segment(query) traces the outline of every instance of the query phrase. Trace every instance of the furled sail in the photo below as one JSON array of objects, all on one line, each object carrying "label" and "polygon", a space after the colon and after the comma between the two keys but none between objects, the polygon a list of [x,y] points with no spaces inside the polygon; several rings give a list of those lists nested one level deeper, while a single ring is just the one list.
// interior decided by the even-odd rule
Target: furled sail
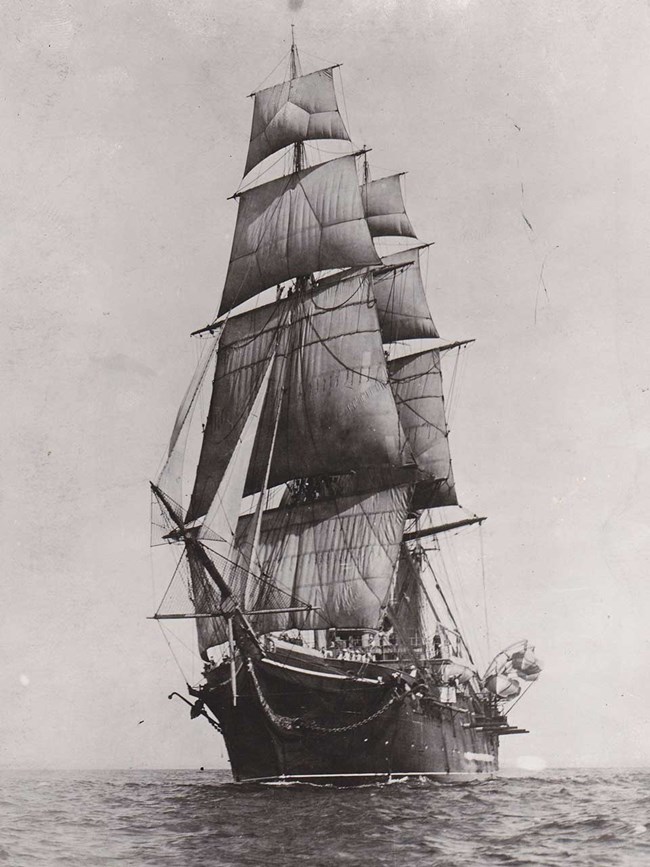
[{"label": "furled sail", "polygon": [[405,210],[400,180],[401,175],[397,174],[385,178],[369,181],[360,187],[364,209],[372,237],[383,236],[402,236],[415,237],[415,233]]},{"label": "furled sail", "polygon": [[227,274],[219,314],[223,313],[266,289],[292,277],[309,275],[318,270],[380,264],[365,217],[357,180],[355,156],[349,155],[276,179],[241,193],[230,262]]},{"label": "furled sail", "polygon": [[452,471],[444,406],[440,353],[434,350],[430,350],[397,358],[388,363],[389,375],[397,406],[401,423],[408,439],[418,467],[429,476],[429,481],[418,482],[413,503],[414,508],[427,508],[457,504]]},{"label": "furled sail", "polygon": [[231,318],[223,330],[212,397],[188,520],[204,515],[217,490],[250,408],[252,395],[257,391],[270,352],[277,351],[244,493],[252,493],[262,489],[273,438],[275,442],[270,468],[269,485],[277,485],[288,480],[323,474],[342,474],[368,467],[401,467],[414,464],[410,448],[400,424],[395,399],[389,382],[378,319],[368,280],[353,279],[308,293],[298,294],[272,305]]},{"label": "furled sail", "polygon": [[[321,628],[331,623],[341,627],[377,627],[382,606],[386,603],[399,549],[412,487],[406,485],[369,494],[303,504],[266,512],[263,517],[259,553],[259,560],[264,574],[273,586],[315,609],[307,614],[284,613],[262,616],[255,628],[262,633],[298,625],[302,628]],[[246,535],[252,516],[248,515],[239,519],[238,538]],[[265,608],[265,598],[259,598],[254,607]]]},{"label": "furled sail", "polygon": [[259,91],[255,95],[251,136],[244,174],[248,174],[255,166],[268,156],[286,146],[307,140],[324,139],[350,139],[339,113],[333,79],[333,66],[308,74]]}]

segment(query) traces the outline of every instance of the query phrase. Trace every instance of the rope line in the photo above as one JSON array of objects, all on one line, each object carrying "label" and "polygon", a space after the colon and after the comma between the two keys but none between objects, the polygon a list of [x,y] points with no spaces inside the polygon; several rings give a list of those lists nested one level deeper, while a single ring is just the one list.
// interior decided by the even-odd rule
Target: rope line
[{"label": "rope line", "polygon": [[482,525],[479,525],[479,536],[480,552],[482,579],[484,614],[486,635],[487,655],[489,659],[491,655],[491,648],[487,597],[487,590],[486,575],[484,555],[484,547],[483,530]]}]

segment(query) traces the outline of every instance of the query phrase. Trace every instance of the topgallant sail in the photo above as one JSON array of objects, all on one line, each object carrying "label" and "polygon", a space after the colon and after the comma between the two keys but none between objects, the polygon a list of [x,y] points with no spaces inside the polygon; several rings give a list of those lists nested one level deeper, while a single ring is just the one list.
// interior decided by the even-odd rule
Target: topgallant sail
[{"label": "topgallant sail", "polygon": [[[442,341],[429,309],[419,260],[427,245],[417,242],[388,254],[377,252],[381,237],[416,238],[405,209],[400,174],[371,180],[365,149],[308,166],[305,141],[350,139],[338,107],[333,67],[302,75],[296,45],[291,45],[288,81],[256,92],[245,176],[278,151],[287,151],[289,173],[237,193],[239,212],[217,320],[197,333],[206,340],[203,356],[177,416],[163,470],[153,486],[156,540],[179,546],[179,564],[155,619],[192,618],[196,623],[205,679],[190,689],[193,717],[205,716],[224,736],[235,780],[358,783],[405,775],[450,776],[492,772],[497,767],[499,737],[524,731],[507,723],[506,708],[541,671],[531,644],[521,640],[498,655],[482,674],[440,574],[440,541],[448,533],[485,520],[474,515],[448,516],[458,504],[450,456],[442,368],[443,356],[470,341]],[[200,418],[198,394],[208,393],[207,415]],[[183,478],[191,476],[189,496],[183,494]]]}]

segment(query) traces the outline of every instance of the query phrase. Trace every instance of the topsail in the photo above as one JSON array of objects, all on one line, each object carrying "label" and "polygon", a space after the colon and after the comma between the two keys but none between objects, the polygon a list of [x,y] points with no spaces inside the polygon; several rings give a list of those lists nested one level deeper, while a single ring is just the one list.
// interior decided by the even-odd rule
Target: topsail
[{"label": "topsail", "polygon": [[293,277],[306,276],[320,270],[382,264],[373,244],[365,216],[357,178],[355,156],[349,155],[271,181],[240,193],[239,208],[230,261],[219,311],[220,315],[262,291]]},{"label": "topsail", "polygon": [[244,493],[252,493],[262,489],[267,466],[270,462],[269,485],[309,476],[343,474],[369,467],[398,468],[414,464],[409,444],[400,422],[384,354],[380,328],[369,279],[352,278],[230,318],[222,333],[212,396],[188,520],[193,520],[204,514],[217,491],[236,445],[271,354],[276,354]]},{"label": "topsail", "polygon": [[400,236],[415,237],[415,233],[409,219],[406,215],[399,174],[380,179],[369,181],[363,185],[361,189],[365,212],[371,234],[375,236],[388,236],[395,235]]}]

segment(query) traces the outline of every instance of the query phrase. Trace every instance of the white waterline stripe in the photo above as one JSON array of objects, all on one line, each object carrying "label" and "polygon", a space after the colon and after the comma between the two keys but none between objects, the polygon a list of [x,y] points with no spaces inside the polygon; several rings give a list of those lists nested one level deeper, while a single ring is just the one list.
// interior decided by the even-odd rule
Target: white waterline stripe
[{"label": "white waterline stripe", "polygon": [[359,682],[368,683],[378,685],[378,680],[358,677],[351,675],[346,675],[309,670],[286,664],[265,658],[259,660],[263,663],[313,676],[334,679],[352,680]]},{"label": "white waterline stripe", "polygon": [[282,775],[274,777],[252,778],[241,780],[238,782],[281,782],[310,779],[355,778],[361,777],[365,778],[374,777],[380,777],[388,780],[411,776],[419,777],[438,776],[450,777],[457,776],[478,776],[482,777],[486,776],[486,772],[476,771],[466,771],[434,772],[428,771],[404,772],[392,771],[383,773],[343,773]]}]

